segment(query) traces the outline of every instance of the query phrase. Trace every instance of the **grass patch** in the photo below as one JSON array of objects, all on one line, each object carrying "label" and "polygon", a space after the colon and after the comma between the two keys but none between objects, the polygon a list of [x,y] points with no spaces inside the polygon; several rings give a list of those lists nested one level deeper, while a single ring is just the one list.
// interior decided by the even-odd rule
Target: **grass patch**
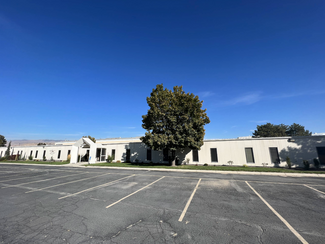
[{"label": "grass patch", "polygon": [[86,165],[87,166],[99,166],[118,167],[122,167],[145,168],[159,168],[172,169],[176,169],[183,170],[181,169],[198,170],[203,170],[226,171],[235,171],[258,172],[269,172],[292,173],[308,173],[321,174],[325,174],[325,170],[314,170],[316,171],[311,170],[295,169],[280,168],[258,167],[253,167],[231,166],[205,166],[185,165],[181,165],[174,167],[169,166],[165,165],[159,165],[155,164],[155,165],[146,164],[124,163],[98,163],[94,164]]},{"label": "grass patch", "polygon": [[30,164],[38,164],[55,165],[63,165],[68,164],[70,163],[66,161],[62,162],[48,161],[4,161],[0,162],[1,163],[13,163]]}]

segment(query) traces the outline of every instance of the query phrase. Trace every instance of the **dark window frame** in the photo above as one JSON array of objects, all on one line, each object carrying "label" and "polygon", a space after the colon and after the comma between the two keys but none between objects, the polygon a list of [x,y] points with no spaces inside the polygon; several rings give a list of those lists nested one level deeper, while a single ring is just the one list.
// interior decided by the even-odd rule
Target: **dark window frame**
[{"label": "dark window frame", "polygon": [[[246,148],[245,149],[246,163],[255,163],[255,161],[253,149],[252,147],[248,147]],[[252,159],[252,162],[249,162],[248,160],[248,156],[249,156],[251,155],[247,155],[247,150],[250,150]]]},{"label": "dark window frame", "polygon": [[130,149],[126,149],[126,161],[130,161],[131,159],[131,150]]},{"label": "dark window frame", "polygon": [[[212,162],[218,162],[218,159],[217,148],[210,148],[211,163]],[[212,154],[215,152],[215,155]]]},{"label": "dark window frame", "polygon": [[[276,147],[269,147],[269,151],[271,160],[271,163],[278,164],[280,163],[280,159],[278,151],[278,148]],[[275,150],[277,151],[272,152],[272,150],[276,149]],[[273,155],[273,153],[276,153],[276,155]],[[274,159],[273,156],[277,157]]]},{"label": "dark window frame", "polygon": [[193,162],[199,162],[199,155],[198,150],[194,149],[193,148],[192,153]]},{"label": "dark window frame", "polygon": [[112,149],[111,154],[111,155],[113,158],[114,161],[115,159],[115,149]]},{"label": "dark window frame", "polygon": [[152,160],[152,150],[151,149],[147,149],[147,160],[150,161]]},{"label": "dark window frame", "polygon": [[58,150],[58,159],[60,159],[61,154],[61,150]]}]

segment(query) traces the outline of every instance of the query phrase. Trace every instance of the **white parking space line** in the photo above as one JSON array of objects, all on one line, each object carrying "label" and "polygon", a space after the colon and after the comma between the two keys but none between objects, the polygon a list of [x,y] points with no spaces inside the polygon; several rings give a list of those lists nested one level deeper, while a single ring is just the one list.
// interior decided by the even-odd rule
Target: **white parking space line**
[{"label": "white parking space line", "polygon": [[136,191],[130,194],[125,197],[124,197],[108,206],[105,208],[109,208],[118,203],[129,197],[150,186],[164,178],[166,177],[164,176],[155,181]]},{"label": "white parking space line", "polygon": [[90,177],[77,180],[63,183],[55,185],[53,185],[48,187],[37,189],[30,191],[24,193],[29,193],[37,191],[41,191],[47,189],[59,186],[73,183],[82,181],[93,178],[99,177],[110,174],[112,173],[107,173],[105,174],[99,175]]},{"label": "white parking space line", "polygon": [[47,179],[34,181],[28,182],[23,183],[9,186],[3,187],[1,188],[15,187],[23,185],[35,183],[40,182],[49,181],[62,178],[74,176],[78,175],[87,174],[89,173],[87,171],[86,173],[78,174],[74,174],[63,176],[51,178]]},{"label": "white parking space line", "polygon": [[13,176],[15,177],[21,175],[25,175],[29,173],[28,171],[28,173],[24,172],[15,172],[13,173],[8,175],[4,174],[6,175],[4,176],[1,175],[1,179],[2,179],[10,177],[14,177]]},{"label": "white parking space line", "polygon": [[16,180],[25,179],[29,178],[28,179],[36,177],[39,177],[44,176],[49,174],[42,174],[40,175],[30,176],[18,178],[9,179],[2,181],[0,181],[0,183],[3,182],[11,181]]},{"label": "white parking space line", "polygon": [[181,222],[182,222],[183,219],[192,200],[197,189],[201,181],[201,178],[200,178],[190,197],[187,202],[187,203],[184,208],[182,213],[178,221]]},{"label": "white parking space line", "polygon": [[314,188],[309,186],[309,185],[304,184],[304,186],[305,186],[313,190],[325,195],[325,192],[323,192]]},{"label": "white parking space line", "polygon": [[290,230],[302,243],[307,244],[309,243],[292,227],[277,211],[261,196],[247,181],[245,181],[246,183],[254,192],[270,209],[283,223],[287,226]]},{"label": "white parking space line", "polygon": [[84,190],[76,193],[70,194],[66,196],[59,198],[58,198],[59,200],[62,199],[73,196],[77,195],[81,193],[89,191],[103,187],[108,186],[115,183],[116,182],[121,181],[121,180],[135,176],[134,174],[126,177],[124,177],[120,179],[116,180],[100,185],[90,188]]}]

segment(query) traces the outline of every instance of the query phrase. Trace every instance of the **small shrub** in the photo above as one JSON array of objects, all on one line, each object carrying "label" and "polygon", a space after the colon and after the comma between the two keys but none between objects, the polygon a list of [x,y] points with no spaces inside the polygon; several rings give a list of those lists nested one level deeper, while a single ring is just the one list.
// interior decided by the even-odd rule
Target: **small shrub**
[{"label": "small shrub", "polygon": [[318,159],[316,158],[313,159],[313,160],[315,168],[318,169],[320,168],[320,163]]},{"label": "small shrub", "polygon": [[243,164],[243,167],[246,168],[249,166],[247,164]]},{"label": "small shrub", "polygon": [[202,166],[208,166],[208,164],[206,163]]},{"label": "small shrub", "polygon": [[291,169],[292,165],[290,158],[287,156],[286,158],[286,162],[289,169]]},{"label": "small shrub", "polygon": [[187,162],[185,164],[189,165],[188,164],[190,163],[190,159],[188,158],[187,157],[185,161]]},{"label": "small shrub", "polygon": [[33,160],[33,156],[30,155],[28,158],[31,162]]},{"label": "small shrub", "polygon": [[231,160],[227,162],[230,166],[231,165],[233,164],[233,160],[232,162]]},{"label": "small shrub", "polygon": [[109,155],[108,154],[106,161],[108,163],[112,163],[114,159],[114,157]]},{"label": "small shrub", "polygon": [[139,160],[137,159],[135,159],[135,163],[139,163]]},{"label": "small shrub", "polygon": [[71,155],[68,155],[67,158],[67,162],[69,162],[70,164],[71,159]]},{"label": "small shrub", "polygon": [[121,163],[121,161],[119,160],[117,160],[116,163]]},{"label": "small shrub", "polygon": [[198,166],[198,164],[195,164],[195,166]]},{"label": "small shrub", "polygon": [[310,164],[308,160],[303,160],[304,168],[306,170],[308,170],[310,166]]},{"label": "small shrub", "polygon": [[155,164],[151,161],[150,163],[149,161],[149,165],[152,166]]},{"label": "small shrub", "polygon": [[53,159],[53,155],[51,158],[51,161],[55,161]]}]

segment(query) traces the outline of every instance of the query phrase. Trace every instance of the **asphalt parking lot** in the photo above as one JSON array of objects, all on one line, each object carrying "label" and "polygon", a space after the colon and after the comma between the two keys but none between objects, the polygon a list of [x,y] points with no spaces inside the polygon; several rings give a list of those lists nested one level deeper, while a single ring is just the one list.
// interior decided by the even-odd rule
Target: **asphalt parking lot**
[{"label": "asphalt parking lot", "polygon": [[0,243],[7,243],[324,243],[325,237],[325,178],[311,177],[286,177],[280,176],[202,173],[115,169],[60,166],[42,166],[0,164]]}]

